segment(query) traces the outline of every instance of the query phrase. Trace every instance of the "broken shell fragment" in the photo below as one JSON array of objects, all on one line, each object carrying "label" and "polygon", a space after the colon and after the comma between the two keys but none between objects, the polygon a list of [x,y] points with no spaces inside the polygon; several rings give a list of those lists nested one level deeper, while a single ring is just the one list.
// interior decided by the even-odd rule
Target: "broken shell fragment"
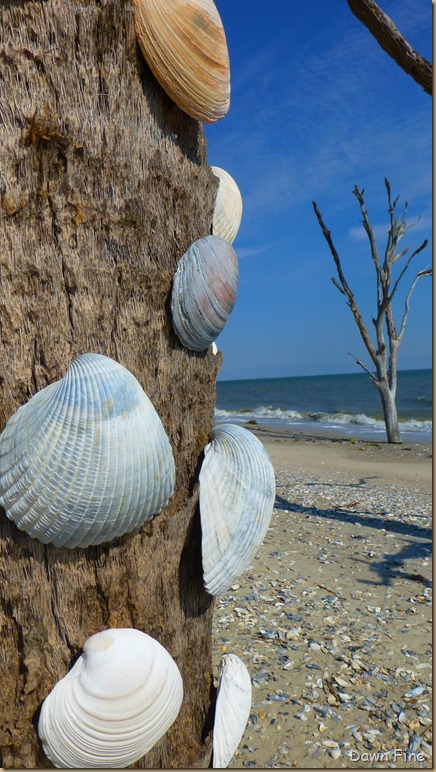
[{"label": "broken shell fragment", "polygon": [[213,214],[212,233],[223,238],[231,244],[232,244],[238,232],[240,226],[242,215],[242,198],[239,189],[234,180],[226,171],[218,167],[212,166],[211,168],[214,174],[220,180]]},{"label": "broken shell fragment", "polygon": [[174,278],[171,301],[171,310],[174,329],[181,342],[186,348],[196,351],[202,351],[212,344],[224,327],[234,306],[238,285],[238,262],[236,253],[228,242],[217,236],[210,235],[195,241],[180,259]]},{"label": "broken shell fragment", "polygon": [[252,700],[252,688],[250,676],[246,667],[239,657],[234,654],[224,654],[221,661],[213,735],[213,768],[226,768],[230,763],[243,735],[249,716]]},{"label": "broken shell fragment", "polygon": [[133,0],[135,7],[135,26],[137,38],[144,57],[155,77],[171,99],[188,115],[205,123],[212,123],[226,116],[230,105],[230,66],[226,38],[221,19],[213,0]]},{"label": "broken shell fragment", "polygon": [[38,392],[10,418],[0,438],[0,502],[10,520],[14,521],[19,529],[42,542],[72,548],[100,544],[132,531],[157,514],[168,502],[173,493],[175,472],[171,447],[160,419],[151,402],[136,379],[126,368],[109,358],[98,354],[84,354],[74,359],[63,378]]},{"label": "broken shell fragment", "polygon": [[219,595],[227,590],[246,568],[262,543],[271,520],[275,497],[275,478],[273,466],[263,445],[250,431],[240,426],[231,424],[217,424],[210,433],[210,443],[204,448],[204,458],[199,475],[199,491],[202,538],[202,556],[204,583],[208,592],[213,595]]},{"label": "broken shell fragment", "polygon": [[82,654],[67,675],[58,682],[43,703],[39,719],[38,732],[46,755],[57,768],[125,768],[146,754],[165,733],[177,717],[183,698],[183,683],[178,667],[166,649],[154,639],[139,630],[131,629],[109,629],[91,636],[85,643]]}]

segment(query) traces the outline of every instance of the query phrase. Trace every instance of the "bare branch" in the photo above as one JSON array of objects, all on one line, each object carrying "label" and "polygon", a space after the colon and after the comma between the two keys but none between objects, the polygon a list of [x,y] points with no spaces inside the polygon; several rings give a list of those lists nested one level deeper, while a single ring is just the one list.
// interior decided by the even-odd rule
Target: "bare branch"
[{"label": "bare branch", "polygon": [[334,285],[342,294],[346,296],[346,293],[334,277],[331,277],[331,280]]},{"label": "bare branch", "polygon": [[385,287],[390,285],[391,272],[391,268],[398,258],[395,253],[399,242],[406,232],[407,228],[405,217],[407,210],[407,202],[405,205],[402,218],[398,217],[394,219],[394,213],[399,199],[398,195],[394,202],[391,201],[391,193],[390,184],[387,178],[384,179],[388,197],[388,209],[390,220],[390,228],[388,234],[383,267],[383,279]]},{"label": "bare branch", "polygon": [[357,185],[355,185],[353,193],[358,200],[363,218],[363,225],[368,237],[370,243],[371,255],[376,269],[377,279],[377,293],[378,303],[381,303],[381,268],[379,254],[374,234],[364,203],[363,194],[365,190],[359,191]]},{"label": "bare branch", "polygon": [[[410,256],[407,261],[400,273],[389,296],[389,302],[391,302],[402,278],[410,265],[413,258],[425,248],[428,244],[428,240],[426,239]],[[432,269],[427,269],[430,270],[430,274]]]},{"label": "bare branch", "polygon": [[316,203],[313,200],[312,204],[321,229],[329,247],[335,263],[339,279],[343,292],[346,296],[362,338],[374,364],[376,364],[376,353],[365,324],[361,316],[353,294],[344,276],[340,259],[332,240],[330,232],[326,227]]},{"label": "bare branch", "polygon": [[357,364],[368,373],[372,381],[375,383],[377,382],[377,378],[376,377],[362,361],[358,359],[355,355],[350,352],[347,352],[350,356],[354,358]]},{"label": "bare branch", "polygon": [[432,95],[432,65],[415,51],[401,34],[390,19],[378,6],[373,0],[348,0],[348,4],[352,12],[367,28],[375,38],[379,44],[407,74],[411,76],[428,94]]},{"label": "bare branch", "polygon": [[399,334],[397,338],[398,342],[398,346],[401,342],[404,334],[408,316],[410,308],[410,301],[411,297],[416,285],[420,278],[424,276],[428,276],[432,275],[432,268],[428,268],[422,270],[417,273],[413,282],[410,288],[405,301],[405,309],[404,313]]},{"label": "bare branch", "polygon": [[365,206],[363,196],[364,190],[359,191],[357,185],[354,186],[353,193],[358,199],[363,218],[363,225],[369,239],[371,248],[371,255],[377,269],[380,270],[380,263],[378,249],[376,243],[374,234]]}]

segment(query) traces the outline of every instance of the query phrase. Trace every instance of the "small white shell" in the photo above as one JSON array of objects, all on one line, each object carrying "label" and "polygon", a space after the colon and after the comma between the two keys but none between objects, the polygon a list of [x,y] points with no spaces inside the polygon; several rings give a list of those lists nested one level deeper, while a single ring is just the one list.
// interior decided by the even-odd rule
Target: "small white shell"
[{"label": "small white shell", "polygon": [[263,445],[252,433],[240,426],[231,424],[218,424],[210,433],[210,443],[204,448],[204,457],[199,476],[200,510],[202,537],[202,555],[204,582],[208,593],[218,595],[226,591],[243,572],[262,543],[271,520],[275,497],[275,475],[270,459]]},{"label": "small white shell", "polygon": [[179,712],[183,697],[182,679],[177,665],[163,646],[145,633],[132,629],[110,629],[91,636],[85,643],[82,654],[68,674],[57,683],[42,705],[38,730],[45,754],[57,768],[125,768],[146,754],[173,723]]},{"label": "small white shell", "polygon": [[174,278],[171,300],[172,321],[176,333],[182,343],[186,348],[196,351],[203,351],[211,344],[223,329],[231,313],[235,302],[238,285],[238,261],[237,256],[231,245],[221,237],[210,235],[195,241],[184,254],[180,260]]},{"label": "small white shell", "polygon": [[242,217],[242,209],[243,207],[241,194],[237,185],[233,178],[224,170],[219,167],[213,166],[211,168],[214,174],[220,180],[213,214],[212,233],[223,238],[227,241],[232,244],[238,232]]},{"label": "small white shell", "polygon": [[221,661],[213,736],[213,768],[227,768],[240,742],[248,720],[252,701],[252,689],[250,676],[246,667],[239,657],[233,654],[224,654]]},{"label": "small white shell", "polygon": [[74,360],[63,378],[37,393],[10,418],[0,438],[0,503],[17,526],[42,542],[72,548],[100,544],[132,531],[159,512],[167,503],[174,490],[174,463],[171,447],[158,415],[138,382],[128,370],[109,358],[96,354],[84,354]]}]

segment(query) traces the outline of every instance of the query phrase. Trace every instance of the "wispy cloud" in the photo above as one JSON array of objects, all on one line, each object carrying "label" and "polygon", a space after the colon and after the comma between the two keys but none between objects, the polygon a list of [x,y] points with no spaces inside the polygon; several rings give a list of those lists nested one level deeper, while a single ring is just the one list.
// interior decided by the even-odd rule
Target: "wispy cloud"
[{"label": "wispy cloud", "polygon": [[390,59],[377,45],[368,44],[368,31],[349,14],[336,31],[336,37],[322,53],[309,49],[301,53],[292,50],[292,40],[284,47],[285,36],[261,49],[236,72],[233,81],[232,113],[228,118],[228,132],[223,132],[216,145],[226,164],[233,170],[243,193],[245,217],[265,216],[270,212],[280,212],[325,193],[335,202],[356,184],[366,186],[378,182],[381,198],[384,194],[383,177],[388,176],[400,193],[410,199],[431,195],[431,135],[429,104],[425,99],[412,111],[402,109],[399,95],[392,91]]},{"label": "wispy cloud", "polygon": [[[432,218],[428,216],[425,216],[421,218],[407,220],[410,227],[407,235],[408,239],[413,238],[413,234],[422,233],[431,235],[432,223]],[[359,227],[358,226],[349,229],[349,235],[352,240],[361,242],[369,239],[363,226]],[[386,223],[372,226],[372,229],[376,238],[377,239],[386,241],[389,228],[389,224],[387,221]]]},{"label": "wispy cloud", "polygon": [[269,253],[274,250],[274,243],[269,243],[257,247],[245,246],[237,247],[237,253],[239,260],[244,260],[256,257]]}]

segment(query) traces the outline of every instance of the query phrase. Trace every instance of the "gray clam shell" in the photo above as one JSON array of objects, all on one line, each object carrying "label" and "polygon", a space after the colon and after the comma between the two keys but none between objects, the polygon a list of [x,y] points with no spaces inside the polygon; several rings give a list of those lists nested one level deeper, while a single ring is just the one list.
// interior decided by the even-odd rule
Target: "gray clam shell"
[{"label": "gray clam shell", "polygon": [[43,703],[38,726],[38,731],[45,754],[57,768],[125,768],[146,754],[165,733],[177,717],[183,698],[183,683],[178,667],[166,649],[153,638],[138,630],[125,628],[105,630],[88,638],[84,645],[83,653],[66,676],[58,682]]},{"label": "gray clam shell", "polygon": [[262,443],[245,428],[231,424],[218,424],[210,433],[210,443],[204,448],[204,458],[199,475],[200,509],[202,536],[202,560],[205,587],[210,594],[218,595],[226,591],[248,566],[264,538],[270,523],[275,499],[275,477],[272,464]]},{"label": "gray clam shell", "polygon": [[196,351],[202,351],[212,344],[224,327],[234,306],[238,285],[238,261],[235,251],[226,240],[218,236],[207,236],[194,242],[180,259],[174,278],[171,301],[172,320],[175,331],[181,342],[186,348]]},{"label": "gray clam shell", "polygon": [[100,544],[130,532],[158,513],[168,502],[174,490],[174,463],[171,447],[159,417],[150,401],[133,375],[117,362],[99,354],[84,354],[75,359],[62,379],[41,390],[12,416],[0,438],[0,503],[19,529],[42,542],[72,548]]},{"label": "gray clam shell", "polygon": [[213,768],[227,768],[239,744],[245,729],[251,709],[252,699],[252,688],[250,675],[245,665],[236,654],[224,654],[221,660],[216,707],[213,735]]}]

